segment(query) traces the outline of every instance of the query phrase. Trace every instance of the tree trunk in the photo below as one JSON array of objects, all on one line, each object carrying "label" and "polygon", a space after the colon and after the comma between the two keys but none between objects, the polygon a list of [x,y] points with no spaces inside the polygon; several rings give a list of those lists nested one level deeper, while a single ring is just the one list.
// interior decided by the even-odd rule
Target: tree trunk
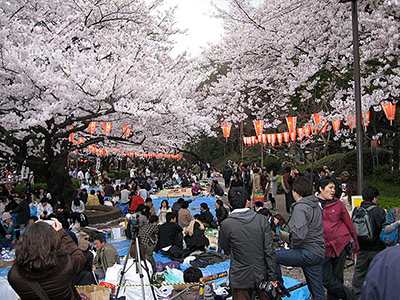
[{"label": "tree trunk", "polygon": [[38,182],[45,182],[47,185],[47,190],[51,195],[54,202],[60,201],[68,207],[71,202],[75,199],[76,195],[76,191],[73,187],[71,178],[68,173],[67,164],[67,156],[56,159],[49,163],[44,163],[41,167],[33,169],[35,176],[38,180]]},{"label": "tree trunk", "polygon": [[395,134],[393,144],[393,168],[394,170],[398,170],[399,168],[400,159],[399,158],[400,138],[398,134]]}]

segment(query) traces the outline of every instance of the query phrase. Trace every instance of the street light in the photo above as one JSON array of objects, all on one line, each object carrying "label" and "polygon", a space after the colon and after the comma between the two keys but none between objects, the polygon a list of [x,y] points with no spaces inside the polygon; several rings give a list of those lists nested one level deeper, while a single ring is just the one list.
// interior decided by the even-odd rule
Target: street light
[{"label": "street light", "polygon": [[354,69],[355,94],[356,108],[356,139],[357,161],[357,181],[358,193],[361,194],[363,186],[363,162],[362,139],[363,132],[362,127],[361,102],[361,94],[360,71],[360,66],[359,43],[358,21],[357,0],[340,0],[339,3],[344,3],[351,2],[352,14],[352,21],[353,43]]}]

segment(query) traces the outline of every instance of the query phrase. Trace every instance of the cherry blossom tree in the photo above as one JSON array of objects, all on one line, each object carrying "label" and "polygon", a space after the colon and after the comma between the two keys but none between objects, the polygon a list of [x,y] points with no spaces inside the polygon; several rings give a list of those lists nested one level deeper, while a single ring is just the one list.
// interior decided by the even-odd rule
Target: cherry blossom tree
[{"label": "cherry blossom tree", "polygon": [[[76,149],[84,152],[90,144],[100,148],[117,147],[125,151],[136,151],[145,149],[167,151],[196,137],[201,129],[207,133],[210,122],[206,117],[197,117],[195,104],[192,95],[195,87],[202,79],[201,74],[194,75],[192,62],[188,61],[184,54],[172,59],[170,53],[173,45],[170,36],[181,32],[174,28],[173,11],[162,11],[158,9],[163,1],[121,0],[101,1],[79,0],[51,1],[40,0],[12,0],[0,2],[0,155],[4,158],[29,166],[38,178],[44,178],[54,198],[62,200],[71,199],[71,182],[66,169],[67,154]],[[111,133],[103,134],[103,122],[112,123]],[[89,122],[99,122],[96,131],[91,133],[88,129]],[[123,129],[125,123],[132,133],[126,136]],[[74,139],[82,142],[73,145],[69,140],[71,134]]]},{"label": "cherry blossom tree", "polygon": [[[266,1],[258,7],[252,7],[251,1],[239,0],[232,0],[230,10],[220,10],[220,17],[224,19],[226,35],[222,43],[206,53],[204,64],[209,63],[209,73],[216,77],[209,85],[205,85],[200,95],[210,113],[220,120],[230,120],[237,123],[243,120],[261,118],[266,120],[266,128],[283,131],[286,127],[284,117],[290,115],[297,115],[300,126],[311,123],[311,113],[320,113],[326,121],[341,119],[347,124],[346,117],[355,115],[353,72],[351,13],[350,4],[332,0],[325,1],[279,0]],[[362,82],[362,100],[364,113],[371,109],[380,110],[379,102],[383,100],[399,101],[400,89],[399,57],[400,7],[396,1],[386,1],[364,0],[359,2],[360,42]],[[335,138],[341,138],[342,145],[352,147],[353,137],[348,129],[342,129]],[[227,72],[220,72],[222,66],[226,66]]]}]

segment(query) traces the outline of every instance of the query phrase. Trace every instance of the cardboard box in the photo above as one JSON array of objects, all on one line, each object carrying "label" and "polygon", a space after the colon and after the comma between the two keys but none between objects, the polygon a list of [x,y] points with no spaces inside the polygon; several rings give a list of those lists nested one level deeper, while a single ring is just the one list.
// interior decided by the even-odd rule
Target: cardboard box
[{"label": "cardboard box", "polygon": [[77,288],[78,293],[81,295],[82,300],[109,300],[110,298],[110,291],[109,289],[102,286],[92,285],[89,285],[85,286],[81,286]]}]

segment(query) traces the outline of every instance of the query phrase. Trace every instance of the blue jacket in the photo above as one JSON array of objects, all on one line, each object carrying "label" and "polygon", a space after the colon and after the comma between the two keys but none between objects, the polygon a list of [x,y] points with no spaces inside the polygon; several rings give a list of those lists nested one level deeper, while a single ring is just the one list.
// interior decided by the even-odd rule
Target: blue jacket
[{"label": "blue jacket", "polygon": [[1,234],[0,235],[0,243],[5,243],[13,241],[11,240],[16,240],[16,236],[15,231],[13,226],[8,226],[8,224],[7,224],[2,221],[1,220],[1,225],[4,229],[6,233],[6,235],[12,235],[11,239],[6,238],[6,237]]},{"label": "blue jacket", "polygon": [[383,251],[376,256],[371,263],[362,289],[361,298],[363,300],[372,300],[399,299],[398,294],[399,294],[400,270],[400,246],[393,246]]}]

